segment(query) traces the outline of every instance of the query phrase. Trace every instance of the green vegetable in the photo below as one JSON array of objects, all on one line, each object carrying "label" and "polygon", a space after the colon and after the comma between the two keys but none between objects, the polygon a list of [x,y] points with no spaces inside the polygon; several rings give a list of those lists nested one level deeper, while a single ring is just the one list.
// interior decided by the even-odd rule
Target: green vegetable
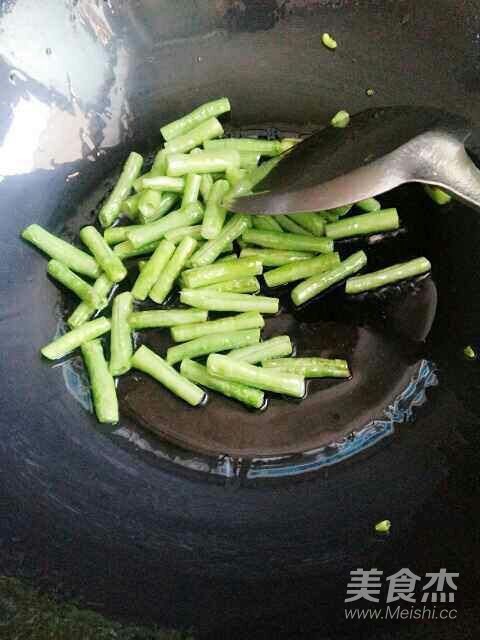
[{"label": "green vegetable", "polygon": [[216,117],[212,117],[202,122],[194,128],[183,134],[170,139],[165,145],[166,154],[179,153],[185,153],[202,144],[207,140],[223,135],[223,127]]},{"label": "green vegetable", "polygon": [[200,189],[200,193],[205,204],[208,200],[209,194],[214,182],[213,177],[209,174],[203,174],[201,177]]},{"label": "green vegetable", "polygon": [[32,224],[25,229],[21,234],[22,238],[34,245],[52,258],[57,260],[77,273],[93,278],[98,278],[101,272],[100,268],[93,257],[50,233],[37,224]]},{"label": "green vegetable", "polygon": [[151,208],[150,210],[144,207],[143,210],[138,212],[138,221],[143,224],[154,222],[159,219],[171,210],[174,205],[176,204],[178,199],[177,194],[165,192],[166,193],[161,193],[161,198],[158,207],[154,212]]},{"label": "green vegetable", "polygon": [[47,270],[50,276],[51,276],[78,296],[82,301],[98,309],[104,302],[93,288],[86,282],[67,267],[57,260],[53,259],[49,261]]},{"label": "green vegetable", "polygon": [[127,240],[127,233],[142,226],[143,225],[124,225],[122,226],[110,227],[106,229],[103,234],[103,238],[108,245],[114,245],[118,244]]},{"label": "green vegetable", "polygon": [[145,300],[156,283],[165,267],[175,251],[175,245],[164,238],[159,244],[152,255],[150,259],[139,275],[132,290],[133,297],[137,300]]},{"label": "green vegetable", "polygon": [[328,253],[333,251],[333,241],[327,238],[321,238],[288,233],[271,232],[252,229],[248,229],[242,234],[243,241],[263,247],[281,250],[292,250],[309,251],[321,253]]},{"label": "green vegetable", "polygon": [[189,237],[185,237],[176,248],[175,251],[160,274],[157,281],[151,290],[149,295],[152,300],[159,304],[163,302],[172,289],[176,279],[180,274],[186,263],[197,245],[197,241]]},{"label": "green vegetable", "polygon": [[285,358],[271,359],[263,363],[264,367],[277,369],[297,374],[309,378],[323,378],[327,377],[338,378],[348,378],[351,376],[347,361],[340,359],[327,359],[316,357],[305,357],[297,358],[293,357],[291,358]]},{"label": "green vegetable", "polygon": [[438,187],[431,185],[424,185],[425,191],[434,202],[439,205],[443,205],[447,204],[452,201],[452,196]]},{"label": "green vegetable", "polygon": [[400,224],[398,214],[396,208],[392,208],[373,212],[350,217],[326,225],[326,237],[333,239],[339,239],[354,236],[365,235],[398,229]]},{"label": "green vegetable", "polygon": [[210,189],[205,211],[202,228],[202,236],[206,239],[212,239],[218,236],[221,231],[225,221],[227,211],[221,204],[225,195],[228,191],[230,187],[228,180],[217,180]]},{"label": "green vegetable", "polygon": [[91,391],[96,414],[99,422],[115,424],[119,421],[119,417],[118,402],[116,392],[115,382],[109,370],[108,365],[105,359],[102,345],[100,340],[92,340],[81,345],[81,350],[90,381]]},{"label": "green vegetable", "polygon": [[252,277],[239,278],[218,283],[199,288],[198,290],[204,291],[205,290],[221,292],[238,293],[258,293],[260,290],[260,284],[257,278],[252,276]]},{"label": "green vegetable", "polygon": [[138,212],[138,205],[141,195],[142,194],[137,193],[131,196],[130,196],[123,201],[121,207],[121,213],[123,213],[131,220],[135,220],[137,216]]},{"label": "green vegetable", "polygon": [[379,201],[374,198],[367,198],[356,203],[356,206],[360,208],[366,212],[372,212],[381,210],[381,205]]},{"label": "green vegetable", "polygon": [[86,323],[64,334],[41,349],[43,356],[51,360],[57,360],[65,356],[79,347],[84,343],[93,340],[110,331],[111,323],[107,318],[101,317]]},{"label": "green vegetable", "polygon": [[209,374],[206,367],[189,359],[184,359],[181,364],[180,371],[183,376],[196,383],[239,401],[246,405],[256,408],[262,408],[265,401],[263,392],[245,385],[225,380],[221,378]]},{"label": "green vegetable", "polygon": [[422,257],[410,261],[394,265],[381,270],[350,278],[347,280],[345,289],[347,294],[355,294],[377,288],[395,282],[416,276],[431,271],[431,264],[426,258]]},{"label": "green vegetable", "polygon": [[339,128],[343,128],[347,127],[350,121],[350,114],[344,110],[340,110],[331,118],[330,124],[334,127]]},{"label": "green vegetable", "polygon": [[198,199],[202,177],[198,174],[193,173],[187,175],[185,179],[185,187],[182,199],[181,208],[185,208],[187,205],[195,203],[199,200]]},{"label": "green vegetable", "polygon": [[244,233],[250,224],[250,220],[249,216],[240,214],[234,214],[227,224],[223,228],[219,235],[215,238],[209,241],[200,249],[196,253],[192,258],[192,265],[195,267],[205,266],[214,262],[228,245]]},{"label": "green vegetable", "polygon": [[119,376],[129,371],[131,367],[131,359],[133,351],[132,337],[129,322],[129,317],[133,309],[133,295],[129,292],[124,292],[114,298],[113,302],[111,324],[110,357],[110,363],[109,367],[110,373],[114,376]]},{"label": "green vegetable", "polygon": [[157,221],[143,226],[132,231],[127,234],[128,239],[135,248],[139,248],[162,238],[168,230],[199,223],[203,216],[203,210],[200,204],[195,203],[187,206],[185,209],[178,209],[166,215]]},{"label": "green vegetable", "polygon": [[178,244],[182,239],[186,237],[190,237],[196,240],[202,240],[203,238],[201,231],[202,231],[202,225],[192,225],[194,226],[179,227],[171,230],[165,233],[165,238],[174,244]]},{"label": "green vegetable", "polygon": [[198,338],[170,347],[167,351],[167,362],[173,364],[187,358],[195,358],[206,355],[213,352],[224,351],[234,349],[239,347],[258,343],[260,339],[260,329],[246,329],[248,330],[222,332],[209,335],[204,335]]},{"label": "green vegetable", "polygon": [[239,167],[240,163],[240,156],[238,152],[234,150],[221,150],[217,151],[206,151],[195,154],[171,154],[167,156],[167,176],[182,176],[191,173],[197,173],[201,174],[210,173],[219,173],[223,172],[230,167]]},{"label": "green vegetable", "polygon": [[336,283],[341,281],[360,270],[367,263],[367,259],[366,255],[362,250],[353,254],[343,261],[336,267],[326,272],[314,275],[297,285],[291,292],[291,297],[295,305],[301,305]]},{"label": "green vegetable", "polygon": [[139,218],[141,215],[143,221],[152,221],[159,218],[158,213],[162,204],[162,196],[161,192],[151,189],[146,189],[140,192],[140,196],[138,204]]},{"label": "green vegetable", "polygon": [[273,267],[285,265],[294,262],[302,260],[306,260],[314,257],[314,253],[295,251],[282,251],[271,249],[249,248],[243,248],[240,254],[240,257],[254,257],[262,261],[264,267]]},{"label": "green vegetable", "polygon": [[332,269],[340,264],[339,253],[330,253],[328,254],[320,255],[312,259],[296,261],[279,267],[265,273],[264,277],[266,284],[270,287],[274,287],[310,277],[315,274],[321,273]]},{"label": "green vegetable", "polygon": [[295,397],[302,398],[305,394],[305,382],[303,377],[285,372],[278,372],[235,360],[231,357],[218,354],[212,354],[208,357],[207,364],[207,370],[209,374],[215,376],[241,384]]},{"label": "green vegetable", "polygon": [[229,352],[228,356],[236,360],[253,364],[284,356],[290,355],[293,349],[290,337],[285,335],[272,338],[268,340],[264,341],[257,345],[239,348]]},{"label": "green vegetable", "polygon": [[464,355],[469,359],[476,359],[477,355],[475,350],[474,350],[472,346],[468,345],[470,346],[465,347],[463,351]]},{"label": "green vegetable", "polygon": [[119,217],[121,209],[122,203],[129,195],[134,182],[140,173],[143,163],[143,157],[137,153],[131,152],[124,166],[121,174],[112,192],[101,209],[99,215],[99,219],[103,228],[108,227],[112,225],[115,220]]},{"label": "green vegetable", "polygon": [[183,135],[203,122],[211,118],[222,114],[226,112],[230,111],[230,104],[228,98],[222,98],[208,102],[198,107],[188,114],[164,126],[160,130],[165,141],[169,141],[176,137]]},{"label": "green vegetable", "polygon": [[312,234],[320,237],[324,235],[325,229],[325,224],[324,220],[320,214],[314,212],[309,213],[298,213],[290,215],[289,217],[302,227],[307,230]]},{"label": "green vegetable", "polygon": [[225,138],[218,140],[211,140],[204,143],[204,149],[208,151],[217,151],[225,149],[231,150],[235,150],[239,152],[248,152],[258,154],[265,156],[276,156],[282,153],[285,149],[280,140],[271,140],[244,138]]},{"label": "green vegetable", "polygon": [[[234,167],[228,167],[225,172],[225,177],[229,183],[232,187],[237,184],[244,179],[247,174],[247,170],[242,168]],[[242,155],[240,155],[240,162],[242,162]]]},{"label": "green vegetable", "polygon": [[89,320],[94,315],[97,310],[101,310],[107,303],[107,298],[111,291],[114,285],[104,273],[94,283],[93,288],[95,292],[103,302],[101,306],[97,308],[98,307],[83,302],[79,304],[70,316],[67,321],[68,324],[72,329],[80,326]]},{"label": "green vegetable", "polygon": [[198,322],[196,319],[194,324],[185,324],[181,326],[176,326],[171,329],[171,333],[172,337],[175,342],[183,342],[195,339],[202,336],[213,335],[217,333],[235,332],[248,329],[263,328],[265,323],[261,315],[256,312],[247,312],[238,315],[205,322]]},{"label": "green vegetable", "polygon": [[251,169],[257,166],[259,161],[261,157],[260,153],[249,151],[239,151],[240,157],[240,169]]},{"label": "green vegetable", "polygon": [[155,310],[135,312],[131,313],[129,317],[129,322],[131,329],[135,330],[140,329],[168,327],[174,327],[178,325],[193,326],[191,323],[203,324],[208,318],[208,311],[193,309],[170,309],[168,310]]},{"label": "green vegetable", "polygon": [[391,528],[391,521],[389,520],[385,520],[378,522],[375,526],[375,532],[378,533],[385,534],[389,533],[389,532]]},{"label": "green vegetable", "polygon": [[310,236],[312,234],[307,230],[296,222],[293,218],[286,215],[275,215],[276,220],[281,227],[283,231],[295,234],[302,235]]},{"label": "green vegetable", "polygon": [[243,258],[233,261],[225,262],[189,269],[182,274],[182,281],[186,288],[193,289],[206,286],[225,281],[251,276],[260,275],[263,270],[262,262],[254,258]]},{"label": "green vegetable", "polygon": [[165,149],[160,149],[162,150],[158,151],[153,162],[152,167],[150,173],[154,175],[165,175],[166,171],[166,157],[167,153]]},{"label": "green vegetable", "polygon": [[279,309],[279,299],[270,297],[231,293],[219,293],[214,291],[202,289],[185,289],[180,292],[180,298],[181,302],[190,306],[206,310],[232,312],[258,311],[260,313],[277,313]]},{"label": "green vegetable", "polygon": [[181,177],[158,176],[144,175],[136,181],[136,187],[138,191],[149,189],[148,190],[166,191],[172,193],[182,193],[185,188],[185,179]]},{"label": "green vegetable", "polygon": [[336,41],[331,35],[327,33],[323,33],[322,36],[322,42],[324,46],[332,50],[336,49],[338,45]]},{"label": "green vegetable", "polygon": [[283,232],[281,225],[277,222],[273,216],[254,215],[252,218],[252,223],[254,228],[261,230],[274,231]]},{"label": "green vegetable", "polygon": [[131,242],[127,240],[116,245],[113,250],[114,254],[118,256],[122,260],[142,255],[146,255],[151,253],[155,250],[158,245],[158,240],[139,247],[137,248],[133,246]]},{"label": "green vegetable", "polygon": [[127,276],[127,271],[119,257],[115,255],[110,247],[102,236],[94,226],[86,226],[80,230],[80,237],[82,241],[92,253],[100,267],[107,275],[112,282],[117,283],[123,280]]}]

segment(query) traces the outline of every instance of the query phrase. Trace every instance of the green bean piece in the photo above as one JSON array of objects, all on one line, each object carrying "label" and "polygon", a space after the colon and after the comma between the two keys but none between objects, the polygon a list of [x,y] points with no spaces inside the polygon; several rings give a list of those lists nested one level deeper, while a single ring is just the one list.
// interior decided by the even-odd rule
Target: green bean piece
[{"label": "green bean piece", "polygon": [[86,226],[80,230],[80,237],[82,241],[92,253],[100,267],[107,275],[112,282],[117,283],[123,280],[127,276],[127,271],[118,255],[114,254],[111,248],[94,226]]},{"label": "green bean piece", "polygon": [[129,240],[116,244],[113,250],[114,254],[118,256],[122,260],[143,255],[147,255],[152,253],[158,245],[158,241],[151,242],[138,248],[134,247]]},{"label": "green bean piece", "polygon": [[249,363],[254,364],[283,356],[287,356],[291,354],[293,349],[290,337],[285,335],[272,338],[252,347],[252,346],[240,348],[229,352],[228,356],[236,360]]},{"label": "green bean piece", "polygon": [[192,406],[198,406],[204,402],[206,395],[204,391],[180,374],[162,358],[147,347],[142,345],[134,354],[132,358],[132,367],[149,375],[159,382],[173,393],[184,400]]},{"label": "green bean piece", "polygon": [[218,283],[199,288],[199,290],[206,290],[219,292],[238,293],[258,293],[261,289],[259,280],[255,277],[251,276],[252,277],[239,278]]},{"label": "green bean piece", "polygon": [[132,221],[136,220],[138,212],[138,205],[141,194],[136,192],[134,195],[130,196],[123,201],[121,207],[121,213],[125,214],[128,218]]},{"label": "green bean piece", "polygon": [[322,217],[327,225],[329,223],[338,221],[342,217],[348,213],[351,209],[353,205],[346,205],[344,206],[338,207],[328,210],[318,212],[318,215]]},{"label": "green bean piece", "polygon": [[346,128],[350,121],[350,114],[344,110],[340,110],[332,117],[330,123],[333,127],[340,128]]},{"label": "green bean piece", "polygon": [[338,45],[337,41],[328,33],[323,33],[322,36],[322,42],[324,46],[332,50],[336,49]]},{"label": "green bean piece", "polygon": [[260,154],[264,156],[276,156],[282,153],[284,149],[280,140],[269,140],[249,138],[225,138],[216,140],[210,140],[204,143],[204,149],[208,151],[216,151],[224,149]]},{"label": "green bean piece", "polygon": [[99,278],[101,271],[99,266],[92,256],[50,233],[37,224],[31,224],[21,232],[21,237],[29,242],[48,255],[49,257],[57,260],[77,273],[93,278]]},{"label": "green bean piece", "polygon": [[427,273],[431,270],[431,264],[426,258],[421,257],[406,262],[393,265],[384,269],[358,276],[352,277],[347,279],[345,290],[347,294],[357,294],[377,288],[399,281],[414,277],[422,274]]},{"label": "green bean piece", "polygon": [[176,203],[178,199],[177,193],[170,193],[166,192],[161,194],[160,202],[155,211],[151,210],[147,211],[144,207],[144,210],[138,212],[138,221],[143,224],[147,224],[156,221],[169,212]]},{"label": "green bean piece", "polygon": [[165,149],[160,149],[162,150],[158,151],[154,159],[150,173],[154,175],[158,175],[158,176],[166,174],[166,157],[167,153]]},{"label": "green bean piece", "polygon": [[122,203],[129,195],[133,187],[133,183],[139,175],[143,164],[143,157],[137,153],[131,152],[122,170],[122,172],[113,190],[102,207],[99,214],[99,218],[101,225],[105,228],[111,226],[115,220],[119,217]]},{"label": "green bean piece", "polygon": [[249,216],[240,214],[234,214],[230,220],[225,225],[219,235],[215,238],[207,242],[192,258],[192,263],[194,267],[205,266],[214,262],[223,251],[225,247],[242,235],[251,224]]},{"label": "green bean piece", "polygon": [[165,238],[174,244],[178,244],[183,238],[188,237],[194,238],[196,240],[203,240],[202,232],[202,225],[193,225],[191,226],[179,227],[166,232]]},{"label": "green bean piece", "polygon": [[276,220],[281,227],[283,231],[295,234],[308,236],[313,235],[307,230],[298,224],[292,219],[286,215],[275,215]]},{"label": "green bean piece", "polygon": [[205,204],[208,200],[209,194],[214,182],[213,177],[209,174],[204,174],[201,176],[200,189],[200,193]]},{"label": "green bean piece", "polygon": [[99,422],[115,424],[119,422],[119,413],[115,382],[109,370],[104,354],[101,341],[97,339],[80,345],[83,358],[89,377],[92,397],[96,415]]},{"label": "green bean piece", "polygon": [[198,174],[188,174],[185,179],[185,187],[183,195],[181,204],[181,208],[185,208],[187,205],[192,204],[197,202],[199,194],[202,176]]},{"label": "green bean piece", "polygon": [[240,257],[255,257],[262,261],[264,267],[275,267],[284,265],[303,260],[314,258],[314,254],[309,252],[293,251],[279,251],[271,249],[261,249],[256,247],[250,248],[248,247],[241,250]]},{"label": "green bean piece", "polygon": [[155,176],[151,171],[145,173],[140,175],[139,177],[134,180],[133,185],[132,185],[136,195],[143,190],[144,190],[143,181],[145,179],[151,178]]},{"label": "green bean piece", "polygon": [[424,185],[425,191],[434,202],[439,205],[443,205],[447,204],[452,201],[452,196],[438,187],[431,185]]},{"label": "green bean piece", "polygon": [[167,231],[180,227],[188,226],[200,222],[203,216],[203,209],[199,203],[189,205],[184,209],[178,209],[166,215],[159,220],[132,231],[127,234],[128,239],[135,248],[139,248],[150,243],[161,239]]},{"label": "green bean piece", "polygon": [[172,193],[183,193],[185,186],[185,179],[181,177],[157,176],[143,176],[138,182],[139,190],[146,190],[146,189]]},{"label": "green bean piece", "polygon": [[271,359],[263,363],[264,367],[286,371],[300,375],[306,378],[323,378],[327,377],[336,378],[349,378],[351,375],[347,361],[342,359],[327,359],[316,357],[293,358],[285,358]]},{"label": "green bean piece", "polygon": [[140,196],[138,208],[143,220],[149,220],[158,219],[157,213],[161,206],[162,200],[162,196],[161,192],[150,189],[147,189],[140,192]]},{"label": "green bean piece", "polygon": [[79,298],[84,302],[91,306],[98,308],[103,304],[104,300],[102,300],[94,288],[77,275],[69,268],[57,260],[53,259],[48,262],[48,266],[47,270],[49,275],[59,282],[65,287],[69,289]]},{"label": "green bean piece", "polygon": [[261,158],[261,154],[257,152],[247,151],[239,151],[240,157],[240,169],[251,169],[257,166]]},{"label": "green bean piece", "polygon": [[185,237],[175,249],[173,254],[160,274],[149,295],[152,300],[159,304],[163,302],[173,288],[175,281],[184,267],[186,262],[193,252],[197,245],[197,241],[189,237]]},{"label": "green bean piece", "polygon": [[305,382],[303,377],[286,372],[270,370],[244,362],[236,360],[228,356],[213,353],[208,357],[207,364],[207,371],[212,375],[252,387],[300,398],[305,395]]},{"label": "green bean piece", "polygon": [[123,225],[121,226],[110,227],[104,230],[103,237],[105,241],[108,245],[114,245],[118,244],[127,240],[127,233],[134,229],[142,225]]},{"label": "green bean piece", "polygon": [[196,289],[194,288],[203,287],[221,282],[251,276],[260,275],[263,270],[262,262],[253,258],[246,257],[232,261],[213,264],[202,267],[193,268],[183,272],[182,277],[182,281],[187,288]]},{"label": "green bean piece", "polygon": [[216,181],[211,188],[208,199],[206,204],[204,217],[202,227],[202,237],[208,240],[215,238],[220,234],[226,218],[227,210],[221,204],[225,195],[230,188],[229,181],[221,179]]},{"label": "green bean piece", "polygon": [[471,345],[467,345],[463,350],[463,352],[464,356],[470,360],[473,360],[477,358],[477,355],[475,350]]},{"label": "green bean piece", "polygon": [[108,297],[114,285],[114,283],[110,281],[106,274],[102,274],[95,282],[93,285],[93,289],[103,302],[101,306],[97,308],[84,302],[80,303],[68,318],[67,323],[72,329],[80,326],[86,322],[98,311],[104,308],[108,302]]},{"label": "green bean piece", "polygon": [[203,336],[217,334],[215,333],[235,332],[248,329],[262,328],[265,326],[265,322],[260,313],[256,312],[247,312],[236,315],[211,321],[199,322],[195,321],[195,323],[172,327],[171,332],[172,337],[175,342],[186,342]]},{"label": "green bean piece", "polygon": [[336,267],[329,271],[314,275],[297,285],[291,292],[291,297],[295,305],[301,305],[336,283],[342,281],[358,271],[367,263],[367,255],[362,251],[358,251],[343,261]]},{"label": "green bean piece", "polygon": [[[236,260],[240,257],[236,255],[238,254],[233,253],[229,253],[229,254],[224,255],[219,258],[218,258],[216,262],[228,262],[234,260]],[[233,244],[232,246],[232,251],[233,249]]]},{"label": "green bean piece", "polygon": [[188,114],[164,126],[160,130],[165,141],[169,141],[176,137],[186,133],[204,121],[230,111],[230,104],[228,99],[224,97],[206,103],[198,107]]},{"label": "green bean piece", "polygon": [[283,232],[281,225],[275,220],[273,216],[269,216],[253,215],[252,220],[253,227],[260,230],[273,231]]},{"label": "green bean piece", "polygon": [[129,292],[124,292],[114,298],[112,309],[110,347],[110,359],[109,370],[113,376],[119,376],[129,371],[131,367],[131,359],[133,351],[133,345],[131,329],[129,323],[129,318],[133,309],[133,295]]},{"label": "green bean piece", "polygon": [[239,331],[217,333],[200,337],[171,347],[167,351],[167,355],[166,359],[169,364],[173,364],[187,358],[195,358],[215,352],[226,351],[240,347],[259,343],[260,339],[260,329],[248,329]]},{"label": "green bean piece", "polygon": [[[197,255],[203,247],[207,245],[207,241],[202,240],[198,242],[197,247],[195,252],[187,262],[184,268],[193,268],[194,264],[193,262],[196,258]],[[233,252],[234,248],[232,242],[231,242],[222,247],[221,254],[227,254]],[[222,258],[218,258],[217,261]]]},{"label": "green bean piece", "polygon": [[281,250],[293,250],[308,251],[320,253],[329,253],[333,251],[333,240],[323,237],[307,236],[296,234],[264,231],[253,229],[247,229],[242,235],[242,239],[247,242],[264,247]]},{"label": "green bean piece", "polygon": [[190,306],[197,308],[214,311],[236,312],[255,311],[274,314],[278,312],[279,308],[279,299],[271,297],[231,293],[219,293],[215,291],[200,289],[185,289],[180,292],[180,298],[181,302]]},{"label": "green bean piece", "polygon": [[129,319],[130,327],[134,330],[153,328],[176,327],[177,325],[196,326],[192,323],[204,324],[209,316],[207,311],[195,309],[170,309],[168,310],[154,310],[134,312],[130,314]]},{"label": "green bean piece", "polygon": [[210,375],[206,367],[190,359],[185,359],[181,361],[180,371],[182,375],[193,382],[218,392],[228,397],[235,399],[244,404],[258,409],[263,407],[265,402],[264,393],[260,390]]},{"label": "green bean piece", "polygon": [[86,342],[93,340],[110,331],[111,325],[111,321],[103,316],[94,320],[87,322],[76,328],[64,334],[41,349],[42,355],[48,359],[53,360],[57,360],[67,355]]},{"label": "green bean piece", "polygon": [[366,212],[372,212],[381,210],[381,205],[379,201],[374,198],[367,198],[356,203],[356,206]]},{"label": "green bean piece", "polygon": [[400,224],[398,214],[396,208],[392,208],[379,211],[354,216],[332,223],[326,225],[326,237],[333,239],[338,239],[355,236],[364,235],[398,229]]},{"label": "green bean piece", "polygon": [[280,160],[280,156],[269,159],[258,166],[247,172],[243,178],[238,181],[232,182],[232,187],[226,195],[224,199],[224,204],[228,209],[230,204],[238,197],[250,194],[254,186],[269,174],[272,169],[276,166]]},{"label": "green bean piece", "polygon": [[197,173],[201,174],[210,173],[223,173],[229,167],[239,167],[240,163],[240,156],[238,152],[234,150],[220,150],[209,152],[205,151],[197,154],[171,154],[167,156],[167,175],[172,177],[183,176],[190,173]]},{"label": "green bean piece", "polygon": [[146,265],[141,271],[136,281],[132,290],[133,297],[137,300],[145,300],[156,283],[165,267],[175,251],[175,245],[167,240],[163,239],[159,244],[150,258]]},{"label": "green bean piece", "polygon": [[206,141],[219,136],[223,135],[223,127],[215,116],[204,121],[186,133],[173,138],[166,142],[165,147],[167,154],[178,153],[185,153],[202,144]]},{"label": "green bean piece", "polygon": [[295,221],[300,226],[307,230],[312,234],[320,237],[324,235],[325,231],[325,223],[323,218],[317,213],[314,212],[310,213],[299,213],[293,214],[288,217]]},{"label": "green bean piece", "polygon": [[247,174],[247,170],[242,168],[232,167],[228,167],[225,172],[225,177],[229,183],[232,187],[237,184],[244,179]]},{"label": "green bean piece", "polygon": [[275,287],[299,280],[305,279],[317,274],[325,272],[337,267],[340,263],[340,258],[338,253],[333,253],[320,255],[314,258],[292,262],[267,272],[264,275],[265,282],[270,287]]}]

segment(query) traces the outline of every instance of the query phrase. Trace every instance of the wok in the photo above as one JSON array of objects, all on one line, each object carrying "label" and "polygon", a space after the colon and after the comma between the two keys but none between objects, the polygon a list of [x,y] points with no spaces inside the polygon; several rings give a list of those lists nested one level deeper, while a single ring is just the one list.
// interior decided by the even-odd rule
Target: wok
[{"label": "wok", "polygon": [[[354,370],[362,372],[350,382],[315,386],[303,406],[280,400],[264,415],[242,413],[232,404],[215,399],[205,413],[184,409],[151,382],[121,381],[124,420],[117,430],[101,430],[88,410],[88,395],[77,359],[52,367],[40,358],[38,348],[52,339],[71,300],[46,279],[44,258],[18,240],[21,229],[34,221],[69,238],[94,217],[97,205],[118,174],[118,165],[132,147],[147,154],[160,144],[159,126],[211,98],[227,95],[234,106],[229,130],[266,135],[309,133],[343,107],[353,113],[372,106],[403,104],[436,106],[480,123],[479,32],[478,2],[464,0],[359,2],[346,0],[227,0],[196,2],[53,0],[10,0],[0,4],[1,103],[0,128],[1,349],[0,546],[1,567],[56,586],[107,612],[225,637],[273,631],[337,630],[341,627],[346,584],[352,568],[378,566],[387,574],[407,565],[416,573],[435,570],[451,561],[451,571],[465,570],[463,597],[467,607],[478,571],[473,544],[474,468],[477,460],[480,368],[462,356],[465,345],[480,347],[479,215],[457,202],[442,210],[429,202],[418,185],[385,195],[384,204],[398,204],[409,234],[371,247],[373,264],[414,252],[427,254],[434,266],[433,278],[347,304],[337,291],[329,300],[275,318],[273,330],[290,330],[303,348],[333,344],[354,360]],[[375,536],[373,525],[386,517],[394,524],[389,537]],[[340,45],[333,53],[320,44],[323,31],[334,34]],[[472,158],[478,154],[478,135],[469,141]],[[153,346],[162,347],[162,337],[151,337]]]}]

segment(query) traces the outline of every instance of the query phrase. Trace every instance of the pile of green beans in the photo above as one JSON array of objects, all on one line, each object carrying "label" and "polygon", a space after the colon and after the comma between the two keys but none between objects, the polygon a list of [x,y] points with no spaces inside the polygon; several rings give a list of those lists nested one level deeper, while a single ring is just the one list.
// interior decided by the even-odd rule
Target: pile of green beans
[{"label": "pile of green beans", "polygon": [[[222,137],[224,132],[219,117],[231,110],[227,97],[206,103],[160,129],[164,142],[147,171],[141,154],[130,152],[115,186],[100,208],[97,224],[83,227],[79,232],[81,249],[33,223],[22,232],[22,237],[48,256],[47,274],[78,298],[78,304],[67,319],[69,330],[40,350],[46,359],[58,360],[79,349],[89,376],[95,412],[99,421],[114,424],[120,419],[115,379],[136,368],[194,407],[205,403],[207,388],[255,409],[266,407],[265,392],[303,398],[306,378],[348,378],[352,375],[346,360],[297,355],[289,335],[277,335],[262,341],[262,331],[268,324],[268,316],[280,312],[280,299],[268,290],[285,285],[292,286],[290,295],[294,305],[303,305],[338,282],[345,282],[346,294],[356,294],[430,271],[430,262],[421,257],[371,273],[359,274],[368,262],[364,250],[341,257],[337,240],[398,229],[400,222],[396,208],[384,209],[374,197],[328,211],[308,212],[273,217],[229,213],[228,203],[235,197],[246,193],[274,167],[282,153],[298,143],[298,139],[271,140]],[[143,346],[136,349],[136,332],[147,330],[169,331],[172,343],[163,355]],[[348,126],[348,114],[341,112],[333,119],[334,126]],[[440,204],[446,201],[439,189],[429,190]],[[179,301],[177,309],[168,304],[173,295]],[[262,279],[267,287],[267,294],[259,295]],[[159,308],[141,308],[146,300]]]}]

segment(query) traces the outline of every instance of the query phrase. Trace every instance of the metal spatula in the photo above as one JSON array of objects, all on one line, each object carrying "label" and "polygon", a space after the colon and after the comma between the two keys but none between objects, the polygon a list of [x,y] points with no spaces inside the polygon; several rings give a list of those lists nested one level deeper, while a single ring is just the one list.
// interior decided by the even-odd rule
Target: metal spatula
[{"label": "metal spatula", "polygon": [[361,112],[351,118],[349,125],[343,129],[330,126],[315,133],[280,156],[269,161],[272,168],[255,186],[252,195],[237,197],[229,206],[231,211],[270,215],[324,210],[352,203],[380,194],[404,183],[415,182],[432,184],[440,187],[466,203],[480,209],[480,172],[467,154],[464,144],[472,131],[472,126],[464,118],[435,109],[405,106],[374,109]]}]

